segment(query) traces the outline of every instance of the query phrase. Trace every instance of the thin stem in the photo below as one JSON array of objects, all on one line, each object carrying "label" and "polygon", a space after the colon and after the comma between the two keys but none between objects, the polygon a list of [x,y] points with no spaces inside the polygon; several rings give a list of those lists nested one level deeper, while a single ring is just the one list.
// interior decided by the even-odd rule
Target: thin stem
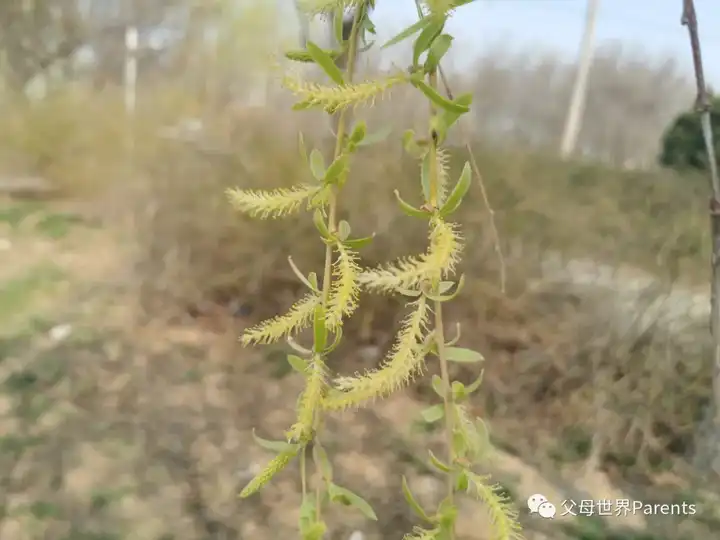
[{"label": "thin stem", "polygon": [[[355,67],[360,18],[365,14],[365,2],[360,2],[356,8],[354,20],[349,41],[348,53],[348,61],[346,71],[346,80],[351,83]],[[326,307],[329,299],[332,281],[333,245],[326,246],[322,288],[322,302]],[[331,187],[328,203],[327,229],[332,233],[337,230],[337,209],[338,205],[337,194],[335,187]],[[346,115],[347,109],[343,109],[339,114],[336,136],[336,141],[333,158],[337,158],[342,152],[346,129]],[[315,490],[316,502],[316,521],[321,521],[322,484],[319,472],[320,468],[319,464],[315,462],[316,480]],[[322,418],[320,409],[315,411],[314,422],[314,438],[319,440]]]},{"label": "thin stem", "polygon": [[[443,390],[443,401],[445,422],[446,456],[448,465],[452,467],[455,461],[455,457],[453,441],[453,435],[455,427],[454,416],[454,403],[445,348],[445,343],[442,302],[434,301],[434,321],[435,341],[440,367]],[[431,207],[436,208],[441,198],[439,176],[439,165],[437,161],[438,139],[435,133],[431,133],[429,153],[430,198],[429,203]],[[449,472],[446,476],[447,499],[450,504],[454,504],[454,476]],[[432,88],[436,89],[438,85],[438,78],[437,71],[432,71],[428,76],[428,83]],[[439,294],[439,280],[435,280],[432,286],[434,294]],[[430,110],[431,117],[436,114],[436,108],[431,103]],[[454,529],[450,531],[450,540],[454,540],[455,534]]]}]

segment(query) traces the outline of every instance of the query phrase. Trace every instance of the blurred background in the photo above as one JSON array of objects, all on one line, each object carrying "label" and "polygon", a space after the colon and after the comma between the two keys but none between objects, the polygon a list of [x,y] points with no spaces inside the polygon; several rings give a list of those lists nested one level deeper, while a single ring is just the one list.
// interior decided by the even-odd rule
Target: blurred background
[{"label": "blurred background", "polygon": [[[324,250],[307,215],[272,223],[251,221],[232,211],[223,192],[229,187],[268,188],[295,184],[309,178],[296,141],[301,130],[308,145],[326,149],[331,136],[328,119],[317,111],[291,112],[292,100],[279,81],[288,69],[319,80],[318,72],[285,62],[281,52],[298,44],[298,17],[292,2],[257,0],[6,0],[0,4],[0,332],[0,537],[15,540],[223,540],[294,537],[299,495],[298,476],[292,466],[258,496],[240,502],[236,494],[269,456],[253,442],[252,429],[264,438],[279,439],[290,422],[301,384],[285,361],[285,345],[243,350],[236,340],[244,328],[288,308],[302,290],[286,263],[289,254],[304,271],[321,267]],[[480,185],[475,185],[458,215],[467,241],[464,294],[448,308],[450,323],[462,323],[462,343],[485,354],[485,380],[471,407],[489,426],[493,452],[482,466],[517,504],[528,540],[688,540],[717,538],[720,527],[720,434],[714,424],[709,309],[708,180],[699,124],[691,110],[696,95],[687,32],[680,24],[681,2],[632,3],[604,0],[591,18],[580,0],[480,0],[460,10],[450,29],[458,37],[445,69],[454,93],[473,92],[472,112],[450,140],[454,175],[467,158],[466,138],[477,157],[500,238],[500,258]],[[374,504],[380,521],[369,523],[351,511],[331,515],[331,539],[399,539],[416,523],[401,494],[401,473],[428,507],[442,498],[442,484],[425,462],[425,449],[441,442],[442,435],[418,415],[433,395],[422,381],[402,394],[329,421],[325,445],[335,458],[338,480]],[[365,148],[356,156],[341,212],[359,235],[378,234],[362,255],[368,266],[425,249],[425,231],[397,211],[392,189],[419,201],[417,165],[402,152],[401,133],[425,125],[427,104],[412,88],[397,88],[372,108],[357,111],[372,132],[390,133],[384,142]],[[381,360],[403,311],[400,301],[367,295],[333,360],[333,369],[345,374],[372,367]],[[562,509],[562,501],[627,499],[652,504],[696,504],[693,516],[557,516],[552,522],[527,515],[525,500],[540,492]],[[696,2],[710,85],[720,84],[720,42],[713,31],[720,9],[709,0]],[[409,62],[410,44],[387,50],[371,49],[360,58],[361,77],[380,77]],[[380,43],[413,21],[414,4],[380,1],[374,16]],[[589,69],[583,106],[569,148],[560,152],[580,58]],[[462,499],[459,537],[489,540],[489,526],[480,504]],[[312,21],[311,38],[326,45],[330,33],[321,21]],[[454,375],[470,382],[478,370],[462,368]],[[712,122],[720,128],[720,102],[714,101]]]}]

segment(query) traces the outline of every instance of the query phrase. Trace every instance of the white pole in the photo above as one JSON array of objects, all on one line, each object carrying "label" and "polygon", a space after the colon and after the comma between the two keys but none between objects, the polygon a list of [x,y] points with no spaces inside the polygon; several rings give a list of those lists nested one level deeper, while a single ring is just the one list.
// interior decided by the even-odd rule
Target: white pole
[{"label": "white pole", "polygon": [[560,153],[563,158],[567,157],[574,151],[581,128],[587,93],[587,83],[594,56],[595,29],[599,4],[599,0],[588,0],[585,27],[582,40],[578,62],[578,68],[562,137]]},{"label": "white pole", "polygon": [[125,111],[128,117],[133,117],[136,109],[137,93],[137,63],[138,37],[138,31],[136,26],[127,26],[125,34],[125,45],[126,53],[125,57],[124,82],[124,97]]}]

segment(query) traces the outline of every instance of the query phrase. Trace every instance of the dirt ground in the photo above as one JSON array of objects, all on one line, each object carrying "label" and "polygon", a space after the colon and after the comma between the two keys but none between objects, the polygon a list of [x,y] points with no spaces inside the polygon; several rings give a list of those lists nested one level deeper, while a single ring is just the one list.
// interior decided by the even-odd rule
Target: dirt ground
[{"label": "dirt ground", "polygon": [[[295,537],[300,477],[293,465],[257,496],[240,501],[238,491],[270,456],[253,441],[253,428],[263,438],[278,439],[293,420],[293,405],[302,383],[290,373],[281,349],[241,350],[236,340],[246,322],[242,318],[215,320],[204,318],[139,322],[137,290],[132,278],[132,250],[127,235],[67,209],[5,203],[0,214],[0,380],[0,447],[0,537],[17,540],[126,539],[140,540],[251,539]],[[384,401],[369,409],[340,415],[330,420],[323,439],[337,469],[337,482],[363,494],[377,510],[378,522],[371,522],[351,511],[331,515],[331,539],[397,539],[417,525],[401,494],[401,474],[422,502],[432,508],[443,495],[443,485],[426,464],[425,449],[440,446],[440,436],[418,421],[423,397],[409,392]],[[484,467],[516,502],[528,540],[575,538],[661,538],[633,533],[651,527],[653,518],[638,516],[598,519],[558,515],[552,522],[528,515],[525,500],[539,492],[558,505],[569,499],[632,499],[600,471],[576,467],[560,469],[534,464],[497,447]],[[479,502],[462,498],[459,537],[469,540],[487,540],[491,529],[486,513]],[[692,534],[698,524],[679,524]]]}]

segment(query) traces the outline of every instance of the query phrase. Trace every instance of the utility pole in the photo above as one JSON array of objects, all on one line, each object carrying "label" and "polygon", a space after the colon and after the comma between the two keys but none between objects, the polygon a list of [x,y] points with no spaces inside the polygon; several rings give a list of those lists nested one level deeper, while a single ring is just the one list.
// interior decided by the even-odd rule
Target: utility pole
[{"label": "utility pole", "polygon": [[562,137],[560,152],[561,158],[567,158],[575,149],[580,131],[587,93],[587,82],[594,56],[595,42],[595,31],[599,0],[588,0],[585,24],[579,55],[577,71]]}]

